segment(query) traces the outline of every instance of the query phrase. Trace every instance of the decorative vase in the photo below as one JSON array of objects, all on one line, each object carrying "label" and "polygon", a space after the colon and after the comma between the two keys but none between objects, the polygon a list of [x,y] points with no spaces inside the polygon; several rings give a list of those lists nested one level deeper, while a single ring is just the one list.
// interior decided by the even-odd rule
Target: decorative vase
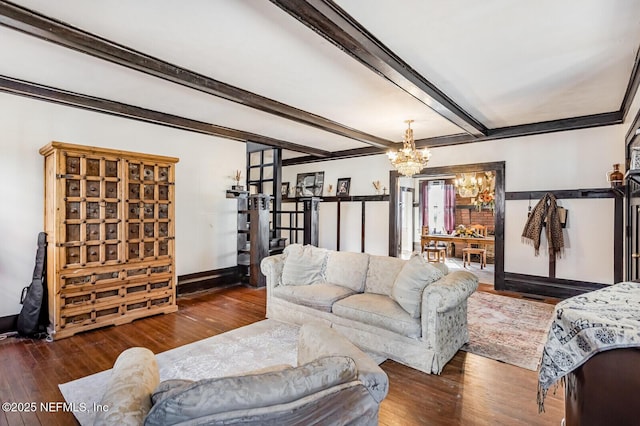
[{"label": "decorative vase", "polygon": [[622,185],[623,183],[624,177],[623,173],[619,170],[620,164],[613,164],[613,169],[612,171],[608,173],[607,178],[612,188],[618,187]]}]

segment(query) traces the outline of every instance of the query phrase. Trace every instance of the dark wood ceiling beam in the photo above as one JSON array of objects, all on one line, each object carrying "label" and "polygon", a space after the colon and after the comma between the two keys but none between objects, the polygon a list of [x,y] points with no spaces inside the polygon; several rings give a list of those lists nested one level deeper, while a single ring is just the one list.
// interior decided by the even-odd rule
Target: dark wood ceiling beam
[{"label": "dark wood ceiling beam", "polygon": [[620,111],[621,111],[623,120],[625,119],[629,111],[640,84],[640,49],[636,52],[636,56],[632,70],[630,78],[621,106]]},{"label": "dark wood ceiling beam", "polygon": [[303,153],[316,157],[328,157],[330,152],[252,133],[207,123],[122,103],[62,90],[48,86],[41,85],[0,75],[0,92],[8,93],[51,102],[83,109],[170,127],[244,142],[249,141]]},{"label": "dark wood ceiling beam", "polygon": [[276,101],[177,66],[79,29],[62,22],[45,16],[7,1],[0,1],[0,24],[38,38],[114,63],[212,95],[272,114],[378,147],[389,148],[397,146],[394,142],[354,129],[320,116]]},{"label": "dark wood ceiling beam", "polygon": [[352,17],[330,0],[269,0],[274,4],[326,39],[370,69],[391,82],[432,109],[436,112],[468,133],[475,136],[483,136],[488,134],[487,128],[416,71],[370,33]]},{"label": "dark wood ceiling beam", "polygon": [[[577,117],[507,127],[491,129],[488,136],[479,138],[466,134],[451,135],[439,137],[419,139],[415,140],[417,148],[450,146],[454,145],[494,140],[506,138],[511,138],[563,131],[574,130],[618,124],[622,123],[622,114],[619,110],[614,112]],[[332,152],[329,157],[320,159],[308,156],[287,159],[282,161],[282,165],[286,166],[331,160],[359,157],[364,156],[382,154],[386,151],[372,147],[362,148]]]}]

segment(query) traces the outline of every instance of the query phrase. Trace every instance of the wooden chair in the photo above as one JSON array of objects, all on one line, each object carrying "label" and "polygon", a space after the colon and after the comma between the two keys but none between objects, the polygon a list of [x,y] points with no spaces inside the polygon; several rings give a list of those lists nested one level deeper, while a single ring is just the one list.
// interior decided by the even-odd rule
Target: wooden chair
[{"label": "wooden chair", "polygon": [[[486,249],[483,245],[477,244],[471,244],[470,247],[464,248],[462,252],[463,258],[463,267],[466,268],[467,264],[471,265],[471,255],[479,255],[480,268],[483,269],[486,265]],[[468,228],[475,230],[479,234],[486,238],[487,236],[487,227],[479,224],[472,225]]]},{"label": "wooden chair", "polygon": [[[446,261],[446,256],[448,253],[450,248],[449,243],[441,242],[435,243],[431,241],[421,247],[422,252],[428,251],[427,249],[431,249],[430,251],[437,254],[436,258],[439,259],[442,257],[442,262]],[[430,234],[428,226],[422,226],[422,231],[421,233],[422,237],[427,236]],[[444,253],[440,256],[440,250],[444,249]],[[427,255],[427,260],[431,261],[428,253]],[[439,262],[441,260],[436,260]],[[434,249],[438,249],[437,251]]]},{"label": "wooden chair", "polygon": [[428,262],[437,263],[444,263],[446,260],[447,251],[447,247],[439,246],[428,246],[423,249],[425,255]]}]

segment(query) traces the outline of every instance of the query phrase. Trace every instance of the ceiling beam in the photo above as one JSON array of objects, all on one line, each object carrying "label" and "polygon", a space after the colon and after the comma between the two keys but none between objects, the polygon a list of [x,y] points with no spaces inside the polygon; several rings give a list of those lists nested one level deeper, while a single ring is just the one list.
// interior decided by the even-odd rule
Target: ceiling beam
[{"label": "ceiling beam", "polygon": [[394,84],[432,109],[437,113],[470,134],[478,137],[487,135],[487,128],[411,67],[369,32],[353,18],[331,0],[270,0],[270,1],[370,69]]},{"label": "ceiling beam", "polygon": [[[510,138],[535,135],[561,131],[574,130],[617,124],[622,123],[622,114],[619,110],[614,112],[569,118],[500,128],[491,129],[489,135],[485,137],[477,138],[467,134],[462,134],[420,139],[415,140],[416,148],[435,147],[440,147]],[[324,161],[358,157],[372,155],[385,154],[384,150],[371,147],[332,152],[330,156],[321,159],[308,156],[284,159],[281,165],[286,166]]]},{"label": "ceiling beam", "polygon": [[279,102],[180,67],[116,43],[4,0],[0,0],[0,24],[38,38],[123,66],[178,84],[268,113],[378,147],[391,148],[397,146],[394,142],[354,129],[320,116]]},{"label": "ceiling beam", "polygon": [[41,85],[0,75],[0,92],[8,93],[51,102],[64,105],[136,120],[209,135],[244,142],[250,141],[307,154],[316,158],[329,156],[330,152],[252,133],[216,125],[118,102],[62,90],[48,86]]},{"label": "ceiling beam", "polygon": [[620,110],[622,113],[622,117],[624,121],[629,111],[640,84],[640,48],[636,53],[636,55],[631,74],[630,78],[621,106]]}]

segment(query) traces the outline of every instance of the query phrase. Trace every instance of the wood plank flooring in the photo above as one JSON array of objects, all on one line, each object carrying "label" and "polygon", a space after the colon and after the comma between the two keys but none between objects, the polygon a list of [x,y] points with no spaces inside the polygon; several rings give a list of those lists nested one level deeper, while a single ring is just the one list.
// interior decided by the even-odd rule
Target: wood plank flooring
[{"label": "wood plank flooring", "polygon": [[[130,324],[88,332],[50,343],[40,340],[10,338],[0,341],[0,402],[64,402],[57,385],[110,368],[121,351],[132,346],[144,346],[156,353],[164,351],[264,319],[265,313],[265,290],[236,286],[178,298],[179,308],[177,313],[142,319]],[[389,360],[382,364],[390,379],[390,393],[382,403],[380,413],[380,425],[559,425],[563,416],[564,402],[562,387],[555,396],[550,392],[545,404],[546,412],[538,415],[536,401],[537,373],[460,351],[439,375],[428,375]],[[57,413],[38,411],[20,413],[0,411],[0,425],[77,425],[73,415],[60,409]]]}]

